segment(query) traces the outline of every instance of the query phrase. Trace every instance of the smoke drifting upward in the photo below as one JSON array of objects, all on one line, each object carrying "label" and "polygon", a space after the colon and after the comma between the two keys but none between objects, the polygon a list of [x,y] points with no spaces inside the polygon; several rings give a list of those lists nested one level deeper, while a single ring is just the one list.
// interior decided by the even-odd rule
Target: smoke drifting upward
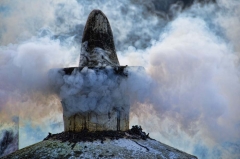
[{"label": "smoke drifting upward", "polygon": [[[155,120],[159,120],[158,124],[159,126],[157,130],[155,125],[150,126],[150,131],[160,132],[158,136],[166,138],[174,143],[181,145],[186,143],[179,143],[179,138],[176,143],[176,138],[171,137],[179,134],[184,133],[198,144],[204,140],[204,144],[214,146],[221,144],[226,144],[226,142],[234,142],[238,148],[239,142],[239,115],[238,106],[240,101],[237,95],[240,91],[238,61],[238,57],[229,45],[210,32],[204,21],[190,17],[182,17],[180,16],[169,25],[169,30],[162,36],[160,41],[155,43],[152,47],[147,50],[150,62],[147,68],[149,74],[158,87],[152,88],[153,94],[150,98],[150,103],[143,103],[142,110],[150,111],[146,104],[151,106],[155,112],[157,119],[146,119],[145,113],[138,111],[139,107],[134,107],[137,116],[142,115],[139,122],[146,122],[143,127],[149,127],[148,121]],[[227,158],[229,154],[224,154],[228,151],[225,147],[219,150],[222,154],[223,158]],[[212,151],[207,149],[209,152],[198,152],[198,150],[194,150],[201,157],[202,153],[207,153],[208,158]],[[209,158],[214,157],[218,158],[215,153]]]},{"label": "smoke drifting upward", "polygon": [[[22,144],[22,147],[41,140],[48,132],[61,131],[52,128],[51,124],[62,120],[62,110],[59,99],[48,85],[48,71],[53,68],[59,68],[78,65],[80,51],[79,46],[82,33],[88,15],[92,9],[99,8],[106,14],[111,24],[115,40],[116,48],[121,65],[133,65],[145,67],[147,74],[138,74],[136,78],[130,79],[130,88],[133,92],[131,104],[131,123],[141,125],[153,137],[165,143],[198,156],[200,158],[240,158],[240,127],[239,106],[240,100],[239,61],[240,50],[239,46],[240,24],[240,2],[232,0],[219,0],[214,4],[195,3],[190,6],[190,2],[173,3],[177,1],[156,1],[140,2],[124,1],[120,2],[112,1],[106,1],[88,2],[79,0],[70,2],[64,0],[56,2],[42,1],[25,1],[4,1],[0,3],[0,15],[2,23],[0,25],[0,118],[1,122],[7,122],[13,116],[18,115],[22,121],[23,139],[28,135],[33,138],[30,142]],[[37,130],[40,134],[30,136]]]},{"label": "smoke drifting upward", "polygon": [[[39,128],[40,126],[42,130],[47,129],[51,125],[61,121],[62,110],[58,97],[51,93],[51,91],[48,86],[48,71],[53,67],[57,67],[62,66],[62,62],[67,64],[66,60],[71,62],[70,56],[71,50],[65,48],[60,45],[58,40],[51,40],[48,38],[33,38],[18,44],[10,44],[7,46],[1,47],[0,52],[1,61],[0,63],[1,67],[0,72],[0,117],[1,123],[8,123],[13,116],[19,116],[20,120],[20,147],[26,146],[42,139],[44,137],[43,133],[39,139],[26,140],[26,138],[31,137],[29,134]],[[1,129],[5,125],[0,125]],[[29,128],[26,124],[30,125]],[[37,138],[36,134],[35,138]]]},{"label": "smoke drifting upward", "polygon": [[[150,131],[156,132],[156,137],[167,139],[165,142],[183,147],[188,147],[188,149],[201,158],[239,158],[239,145],[240,138],[239,134],[240,130],[239,125],[240,122],[238,106],[240,101],[238,95],[240,92],[239,73],[239,53],[238,48],[239,40],[235,37],[229,34],[229,32],[239,33],[238,28],[232,27],[232,31],[229,25],[219,23],[219,19],[223,20],[221,16],[222,12],[218,10],[212,17],[206,17],[203,13],[208,15],[216,11],[215,6],[210,6],[200,7],[196,5],[187,11],[179,15],[171,22],[166,26],[165,31],[160,37],[152,46],[145,50],[145,55],[150,61],[146,67],[155,84],[151,98],[149,103],[143,103],[140,110],[145,110],[145,112],[139,111],[139,105],[135,106],[133,111],[138,117],[139,123],[145,123],[143,127],[148,127]],[[139,56],[143,51],[134,51],[130,57]],[[233,12],[230,18],[235,19],[239,14]],[[158,127],[149,123],[153,120],[157,120]],[[156,112],[154,117],[145,114],[147,112],[151,113]],[[239,20],[233,21],[236,26],[239,24]],[[181,142],[180,137],[186,139]],[[130,58],[128,58],[129,62],[131,63]],[[229,12],[226,5],[227,12]]]}]

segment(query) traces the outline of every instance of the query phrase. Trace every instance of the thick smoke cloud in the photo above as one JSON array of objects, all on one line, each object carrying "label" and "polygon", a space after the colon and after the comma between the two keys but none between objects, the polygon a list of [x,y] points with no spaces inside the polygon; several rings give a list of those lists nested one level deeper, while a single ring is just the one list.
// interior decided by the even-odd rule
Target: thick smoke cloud
[{"label": "thick smoke cloud", "polygon": [[[161,36],[160,41],[156,43],[146,51],[149,55],[150,63],[147,68],[149,74],[157,84],[158,88],[152,89],[154,93],[149,103],[143,104],[142,109],[148,111],[149,107],[143,105],[148,104],[156,111],[156,115],[159,119],[157,131],[155,125],[149,126],[148,120],[157,120],[146,117],[144,111],[138,112],[139,106],[134,107],[137,116],[143,115],[140,123],[145,122],[144,127],[149,127],[151,131],[160,132],[171,129],[165,137],[163,132],[159,134],[159,138],[166,137],[173,142],[177,145],[185,144],[171,137],[183,132],[192,137],[192,141],[195,140],[196,144],[200,142],[204,135],[204,141],[206,145],[210,145],[214,147],[225,142],[232,142],[238,145],[239,143],[235,143],[239,138],[239,126],[238,107],[239,99],[237,96],[240,92],[238,61],[238,57],[234,52],[230,46],[209,31],[207,26],[204,21],[190,17],[180,16],[168,26],[168,30],[165,34]],[[224,148],[219,149],[223,154],[223,158],[227,157]],[[207,152],[202,152],[195,150],[198,155],[204,158],[202,154]],[[174,124],[176,127],[169,126]],[[211,151],[207,156],[211,155]]]},{"label": "thick smoke cloud", "polygon": [[[48,85],[48,72],[51,68],[63,66],[63,62],[67,66],[71,61],[76,63],[79,61],[73,61],[70,56],[69,56],[74,49],[61,47],[58,40],[51,40],[48,38],[34,38],[19,44],[10,44],[0,48],[1,65],[0,78],[0,109],[1,123],[7,123],[12,120],[12,116],[18,116],[20,119],[20,147],[26,146],[42,139],[45,135],[41,135],[41,138],[29,140],[26,140],[29,136],[30,131],[35,131],[40,126],[42,130],[47,129],[51,123],[54,128],[54,124],[61,121],[62,108],[61,107],[57,96],[53,94]],[[25,127],[26,123],[30,127]],[[27,135],[23,134],[27,132]]]},{"label": "thick smoke cloud", "polygon": [[46,3],[46,1],[36,1],[34,2],[30,0],[19,1],[15,0],[11,1],[3,0],[0,5],[0,16],[1,20],[0,29],[1,27],[0,36],[0,41],[1,45],[6,45],[10,43],[20,42],[24,39],[30,38],[32,35],[36,34],[38,30],[42,27],[49,26],[54,19],[54,8],[52,7],[53,3]]},{"label": "thick smoke cloud", "polygon": [[[132,80],[132,88],[136,93],[131,104],[131,124],[140,124],[153,137],[167,144],[203,158],[239,158],[240,134],[239,126],[240,122],[238,106],[240,102],[238,96],[240,92],[239,71],[239,38],[240,32],[239,28],[240,22],[239,2],[232,0],[219,0],[214,4],[197,3],[190,6],[193,1],[171,5],[174,1],[149,1],[99,1],[93,2],[79,1],[60,1],[56,2],[42,1],[25,1],[1,1],[0,6],[0,16],[1,20],[0,39],[1,46],[0,53],[0,109],[1,123],[10,120],[12,116],[18,115],[22,121],[22,141],[31,136],[33,141],[22,144],[22,147],[41,140],[48,131],[62,131],[51,124],[61,121],[61,111],[60,101],[49,86],[47,74],[49,69],[71,66],[78,66],[81,36],[87,17],[91,10],[97,8],[102,10],[107,16],[112,28],[119,60],[121,65],[127,65],[144,66],[147,72],[144,76],[137,76],[138,80]],[[136,85],[145,85],[140,90]],[[38,131],[39,135],[31,135]]]}]

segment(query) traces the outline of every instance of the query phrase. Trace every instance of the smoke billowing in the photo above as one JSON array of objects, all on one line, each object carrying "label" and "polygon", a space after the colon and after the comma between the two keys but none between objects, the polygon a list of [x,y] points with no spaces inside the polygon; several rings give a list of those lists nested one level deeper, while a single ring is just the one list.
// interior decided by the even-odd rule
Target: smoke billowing
[{"label": "smoke billowing", "polygon": [[[240,19],[239,2],[232,0],[219,0],[214,3],[195,3],[191,5],[187,3],[168,3],[164,1],[142,1],[134,2],[125,0],[121,2],[111,1],[99,1],[93,2],[79,1],[60,1],[56,2],[44,1],[4,1],[0,3],[0,15],[1,19],[0,30],[0,122],[7,122],[14,116],[19,116],[22,133],[22,141],[31,136],[31,141],[24,143],[22,147],[41,140],[49,131],[53,132],[62,131],[60,126],[56,129],[55,123],[62,122],[62,110],[60,101],[48,83],[48,71],[53,68],[59,68],[71,66],[78,66],[81,36],[88,15],[92,9],[101,9],[107,16],[112,28],[118,56],[121,65],[138,66],[144,66],[147,73],[143,76],[138,76],[138,80],[132,80],[133,84],[131,89],[136,89],[135,100],[131,105],[131,124],[140,124],[153,137],[165,143],[202,158],[240,158],[240,127],[239,106],[240,100],[238,96],[240,92],[239,70],[240,40]],[[40,135],[30,135],[38,131]],[[144,86],[139,89],[137,85]]]}]

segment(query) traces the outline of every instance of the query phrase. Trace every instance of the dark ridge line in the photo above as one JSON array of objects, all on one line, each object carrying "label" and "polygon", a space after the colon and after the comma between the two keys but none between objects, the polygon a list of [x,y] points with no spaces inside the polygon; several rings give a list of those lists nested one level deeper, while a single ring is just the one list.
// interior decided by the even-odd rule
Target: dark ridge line
[{"label": "dark ridge line", "polygon": [[147,148],[147,147],[140,144],[136,141],[133,140],[136,144],[144,148],[148,151],[150,150]]},{"label": "dark ridge line", "polygon": [[[66,132],[62,132],[57,134],[53,134],[49,133],[48,136],[43,140],[59,140],[63,142],[65,142],[67,141],[71,143],[76,143],[80,141],[86,142],[87,141],[94,142],[92,141],[101,140],[102,145],[106,139],[117,140],[121,138],[134,139],[143,139],[141,140],[152,139],[148,136],[150,135],[143,132],[141,126],[136,126],[138,125],[135,126],[131,126],[133,127],[129,130],[125,131],[110,131],[112,130],[106,131],[101,131],[89,132],[88,130],[84,130],[80,132],[74,132],[70,131]],[[73,147],[75,146],[74,144]]]}]

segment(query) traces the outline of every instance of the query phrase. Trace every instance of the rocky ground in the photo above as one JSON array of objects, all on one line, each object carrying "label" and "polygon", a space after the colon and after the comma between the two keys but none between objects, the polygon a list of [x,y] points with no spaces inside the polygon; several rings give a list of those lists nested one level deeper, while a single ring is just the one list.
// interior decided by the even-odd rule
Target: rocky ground
[{"label": "rocky ground", "polygon": [[149,158],[170,159],[196,159],[197,157],[191,155],[171,147],[155,140],[150,138],[145,132],[143,132],[141,127],[137,126],[133,126],[130,130],[124,132],[120,131],[111,131],[93,132],[83,131],[78,133],[74,132],[65,132],[57,134],[50,134],[41,142],[37,143],[33,145],[17,151],[7,156],[3,157],[3,159],[8,158],[16,158],[20,159],[27,158],[68,158],[72,159],[79,158],[114,158],[118,159],[133,158],[140,158],[145,159]]}]

